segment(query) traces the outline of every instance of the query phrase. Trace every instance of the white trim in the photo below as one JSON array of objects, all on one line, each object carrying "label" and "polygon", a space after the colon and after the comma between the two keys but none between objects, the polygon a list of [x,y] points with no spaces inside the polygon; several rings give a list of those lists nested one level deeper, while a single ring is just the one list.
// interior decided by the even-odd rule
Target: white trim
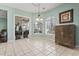
[{"label": "white trim", "polygon": [[61,25],[65,25],[76,24],[74,23],[65,23],[63,24],[56,24],[56,26]]},{"label": "white trim", "polygon": [[[14,27],[13,25],[14,29],[14,34],[15,32],[15,16],[13,14],[13,19]],[[14,40],[15,38],[15,33],[14,35]]]},{"label": "white trim", "polygon": [[16,15],[13,16],[18,16],[27,18],[31,19],[31,17],[23,15],[14,14]]}]

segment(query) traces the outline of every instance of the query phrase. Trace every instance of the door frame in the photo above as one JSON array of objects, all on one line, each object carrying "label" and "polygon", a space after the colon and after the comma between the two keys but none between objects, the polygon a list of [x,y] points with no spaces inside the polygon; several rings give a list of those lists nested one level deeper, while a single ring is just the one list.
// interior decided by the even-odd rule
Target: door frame
[{"label": "door frame", "polygon": [[[23,15],[14,15],[14,28],[15,28],[15,17],[17,16],[22,17],[29,18],[29,37],[30,37],[32,33],[31,32],[31,17]],[[15,29],[14,29],[14,33],[15,33]],[[15,35],[16,34],[14,34],[14,35]]]}]

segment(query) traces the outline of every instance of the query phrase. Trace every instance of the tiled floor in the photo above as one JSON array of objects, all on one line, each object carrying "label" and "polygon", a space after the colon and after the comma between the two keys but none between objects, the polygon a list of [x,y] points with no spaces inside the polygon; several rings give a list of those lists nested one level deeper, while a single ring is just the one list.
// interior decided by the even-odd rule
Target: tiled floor
[{"label": "tiled floor", "polygon": [[65,47],[57,45],[54,43],[54,40],[44,39],[20,39],[18,40],[14,41],[16,42],[1,43],[0,44],[0,55],[3,56],[78,56],[79,54],[79,49],[78,48],[72,49]]}]

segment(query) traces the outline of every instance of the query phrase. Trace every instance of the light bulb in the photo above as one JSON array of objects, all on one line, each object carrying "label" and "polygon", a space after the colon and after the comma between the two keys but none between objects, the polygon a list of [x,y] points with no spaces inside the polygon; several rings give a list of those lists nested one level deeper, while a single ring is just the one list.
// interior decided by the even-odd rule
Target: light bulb
[{"label": "light bulb", "polygon": [[36,18],[37,21],[39,21],[39,18]]},{"label": "light bulb", "polygon": [[41,18],[40,20],[42,21],[44,19]]}]

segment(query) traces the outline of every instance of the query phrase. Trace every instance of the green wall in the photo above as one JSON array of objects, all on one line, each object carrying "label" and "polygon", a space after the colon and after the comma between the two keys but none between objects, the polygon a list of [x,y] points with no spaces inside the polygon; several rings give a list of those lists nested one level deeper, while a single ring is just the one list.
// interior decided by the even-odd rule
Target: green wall
[{"label": "green wall", "polygon": [[[8,37],[8,41],[15,41],[15,16],[23,16],[30,17],[31,19],[29,20],[33,20],[32,19],[32,13],[22,11],[22,10],[15,9],[7,6],[0,5],[0,9],[8,11],[7,12],[7,25]],[[30,22],[31,22],[32,21],[30,21]],[[30,25],[31,25],[31,24],[30,23]],[[31,29],[30,30],[31,32]]]},{"label": "green wall", "polygon": [[[50,17],[55,17],[56,18],[56,22],[54,22],[58,25],[60,25],[59,22],[59,13],[70,9],[74,9],[74,14],[73,18],[74,16],[73,20],[74,20],[73,22],[76,26],[76,44],[79,45],[79,4],[75,4],[67,3],[65,4],[63,4],[47,12],[46,12],[42,14],[46,17],[52,16]],[[64,24],[68,24],[70,23],[66,23]]]}]

